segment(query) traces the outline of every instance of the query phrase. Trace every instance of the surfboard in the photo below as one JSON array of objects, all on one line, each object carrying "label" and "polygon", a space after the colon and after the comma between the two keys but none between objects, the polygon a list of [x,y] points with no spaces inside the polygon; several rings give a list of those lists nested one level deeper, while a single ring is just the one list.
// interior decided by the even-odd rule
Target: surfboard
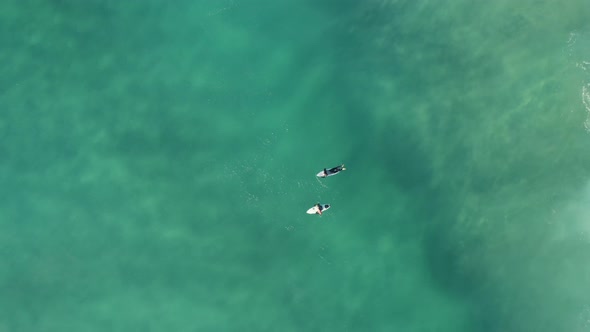
[{"label": "surfboard", "polygon": [[327,176],[324,175],[324,171],[323,170],[315,175],[318,177],[322,177],[322,178]]},{"label": "surfboard", "polygon": [[[309,214],[319,214],[317,206],[314,205],[312,208],[308,209],[306,213]],[[326,210],[330,208],[330,205],[328,204],[322,204],[323,208],[322,213],[326,211]]]}]

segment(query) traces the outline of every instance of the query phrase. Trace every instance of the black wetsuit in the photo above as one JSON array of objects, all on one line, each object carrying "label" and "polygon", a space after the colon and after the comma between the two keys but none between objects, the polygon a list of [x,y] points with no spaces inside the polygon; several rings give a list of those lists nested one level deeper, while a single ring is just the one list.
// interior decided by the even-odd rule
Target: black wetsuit
[{"label": "black wetsuit", "polygon": [[335,174],[343,170],[343,167],[342,166],[338,166],[331,168],[327,170],[328,169],[324,169],[324,174],[328,175],[331,174]]},{"label": "black wetsuit", "polygon": [[329,204],[327,204],[323,205],[318,203],[317,205],[316,203],[316,208],[317,206],[320,212],[321,212],[328,208],[329,208]]}]

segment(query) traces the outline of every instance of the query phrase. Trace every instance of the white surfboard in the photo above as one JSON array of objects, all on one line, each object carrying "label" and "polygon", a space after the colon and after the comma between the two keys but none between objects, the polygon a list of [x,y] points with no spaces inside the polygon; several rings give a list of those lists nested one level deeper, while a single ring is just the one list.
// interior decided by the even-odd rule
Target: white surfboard
[{"label": "white surfboard", "polygon": [[[317,206],[315,204],[312,208],[308,209],[306,213],[309,214],[319,214],[319,210]],[[322,210],[322,214],[324,212],[331,207],[329,204],[321,204],[323,208]]]}]

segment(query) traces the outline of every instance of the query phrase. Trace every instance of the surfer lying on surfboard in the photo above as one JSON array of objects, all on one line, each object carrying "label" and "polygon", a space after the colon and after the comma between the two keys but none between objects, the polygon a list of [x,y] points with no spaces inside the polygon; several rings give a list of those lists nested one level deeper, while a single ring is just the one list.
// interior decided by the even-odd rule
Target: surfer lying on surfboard
[{"label": "surfer lying on surfboard", "polygon": [[342,171],[346,169],[343,163],[342,165],[327,169],[325,167],[323,170],[317,174],[317,177],[319,177],[323,178],[337,174]]},{"label": "surfer lying on surfboard", "polygon": [[318,203],[311,208],[307,210],[307,214],[317,214],[322,215],[323,211],[324,211],[330,208],[330,205],[328,204],[322,204]]}]

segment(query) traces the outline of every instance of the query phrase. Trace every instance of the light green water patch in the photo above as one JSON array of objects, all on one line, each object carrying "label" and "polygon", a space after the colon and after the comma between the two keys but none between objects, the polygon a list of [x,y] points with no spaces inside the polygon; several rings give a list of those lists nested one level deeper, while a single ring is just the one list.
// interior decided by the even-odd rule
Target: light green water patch
[{"label": "light green water patch", "polygon": [[[585,270],[577,249],[588,244],[578,236],[577,226],[569,230],[568,240],[555,242],[554,233],[563,232],[564,225],[555,227],[555,216],[587,183],[585,147],[589,141],[582,127],[585,116],[580,91],[584,83],[584,73],[574,66],[568,55],[570,32],[587,28],[579,12],[587,12],[587,5],[579,3],[568,8],[575,23],[560,20],[555,7],[549,3],[492,3],[480,6],[454,3],[447,6],[426,2],[415,3],[414,15],[432,16],[432,25],[423,24],[419,27],[400,23],[408,18],[401,13],[411,5],[401,2],[390,2],[374,10],[367,9],[359,18],[356,33],[369,46],[363,63],[376,63],[364,78],[375,85],[379,96],[371,105],[375,118],[373,127],[388,141],[389,163],[384,167],[408,175],[417,170],[415,164],[426,164],[418,174],[428,181],[421,193],[429,194],[434,222],[427,226],[426,246],[434,277],[458,294],[474,301],[474,315],[480,330],[547,330],[579,328],[586,303],[582,295],[570,303],[571,293],[556,285],[577,280],[574,288],[583,289]],[[414,147],[415,153],[400,153],[402,141]],[[563,216],[559,222],[574,225],[573,218]],[[558,265],[559,273],[553,273],[549,260]],[[579,269],[570,269],[572,259],[578,261]],[[543,319],[535,319],[539,311],[548,313]],[[409,177],[411,183],[418,183],[417,177]],[[396,175],[391,175],[392,181],[400,183]],[[559,259],[571,262],[560,266]],[[388,158],[374,158],[382,162]]]}]

